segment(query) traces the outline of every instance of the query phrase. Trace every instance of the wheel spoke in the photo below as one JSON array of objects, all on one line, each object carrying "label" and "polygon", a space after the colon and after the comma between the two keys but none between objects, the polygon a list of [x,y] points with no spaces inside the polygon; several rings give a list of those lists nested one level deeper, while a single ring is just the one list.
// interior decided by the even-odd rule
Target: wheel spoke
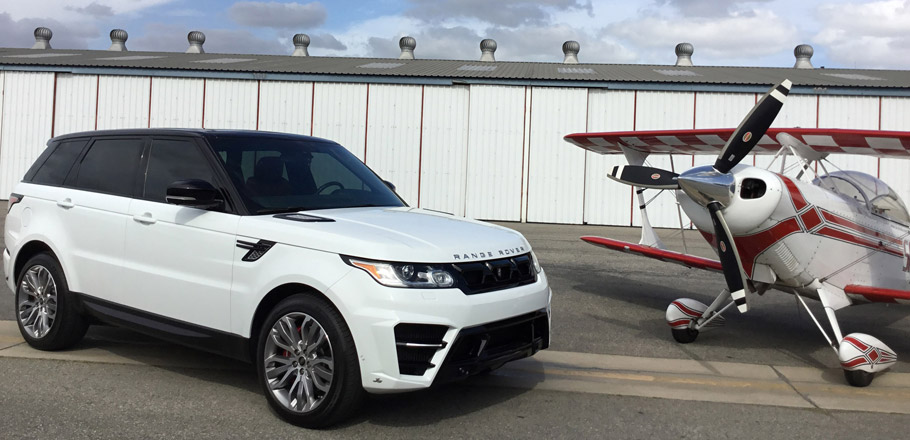
[{"label": "wheel spoke", "polygon": [[[306,400],[306,404],[303,409],[307,410],[311,410],[315,407],[317,403],[315,393],[313,389],[313,380],[307,372],[302,375],[302,385],[300,388],[305,396]],[[298,398],[301,398],[301,393],[298,389]]]},{"label": "wheel spoke", "polygon": [[317,339],[306,347],[306,353],[311,354],[317,350],[321,345],[327,341],[325,332],[320,329],[317,335]]},{"label": "wheel spoke", "polygon": [[33,268],[26,273],[24,280],[27,288],[30,294],[37,295],[38,289],[38,282],[36,274],[37,270]]},{"label": "wheel spoke", "polygon": [[305,331],[304,341],[307,346],[313,345],[313,338],[316,332],[320,331],[321,329],[317,323],[311,318],[307,317],[304,321],[301,331],[302,335]]},{"label": "wheel spoke", "polygon": [[313,368],[313,378],[315,387],[323,392],[328,392],[329,388],[330,388],[333,376],[333,372],[330,365],[315,365]]}]

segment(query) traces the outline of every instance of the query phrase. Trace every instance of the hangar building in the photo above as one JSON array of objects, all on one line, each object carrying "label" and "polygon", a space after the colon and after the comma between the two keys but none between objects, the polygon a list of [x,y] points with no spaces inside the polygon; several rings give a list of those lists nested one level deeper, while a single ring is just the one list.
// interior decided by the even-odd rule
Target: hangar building
[{"label": "hangar building", "polygon": [[[385,179],[396,184],[400,195],[411,205],[479,219],[574,224],[638,225],[638,210],[630,188],[606,179],[607,170],[625,161],[620,155],[603,156],[569,145],[562,136],[574,132],[735,127],[770,85],[788,77],[795,85],[774,126],[910,130],[910,74],[904,71],[812,68],[810,46],[796,46],[797,65],[783,68],[691,66],[692,45],[678,44],[676,65],[578,64],[578,43],[565,42],[565,63],[508,62],[495,60],[495,41],[483,40],[480,60],[414,59],[414,38],[402,38],[400,59],[374,59],[307,56],[308,37],[298,33],[293,56],[204,53],[202,33],[190,32],[187,53],[125,51],[126,31],[113,30],[110,50],[51,50],[49,29],[38,28],[35,49],[0,48],[0,195],[4,200],[51,136],[86,130],[143,127],[200,127],[282,131],[324,137],[341,143]],[[841,168],[856,169],[883,178],[906,200],[910,198],[910,163],[899,159],[836,155],[829,158]],[[655,199],[648,212],[654,226],[679,227],[675,200],[666,193]],[[683,170],[694,165],[713,163],[714,157],[677,154],[649,159],[653,166]],[[753,160],[758,164],[771,159],[763,156]]]}]

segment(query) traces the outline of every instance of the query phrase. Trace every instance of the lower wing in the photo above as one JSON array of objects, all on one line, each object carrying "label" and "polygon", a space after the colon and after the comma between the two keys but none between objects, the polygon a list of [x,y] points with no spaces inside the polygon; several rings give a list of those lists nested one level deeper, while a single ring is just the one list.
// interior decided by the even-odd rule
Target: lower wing
[{"label": "lower wing", "polygon": [[587,243],[617,251],[636,254],[663,261],[679,264],[693,268],[713,271],[722,273],[722,267],[720,261],[672,251],[660,249],[642,245],[602,237],[584,236],[580,238]]}]

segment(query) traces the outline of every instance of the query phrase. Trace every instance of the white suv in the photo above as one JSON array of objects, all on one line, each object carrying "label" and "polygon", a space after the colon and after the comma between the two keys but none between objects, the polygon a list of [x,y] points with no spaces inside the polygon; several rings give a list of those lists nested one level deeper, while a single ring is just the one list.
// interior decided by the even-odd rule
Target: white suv
[{"label": "white suv", "polygon": [[347,150],[334,142],[305,136],[244,131],[150,129],[89,132],[55,137],[11,194],[5,232],[4,275],[14,293],[20,332],[31,346],[45,350],[63,349],[80,341],[90,323],[101,322],[130,328],[168,340],[255,363],[266,398],[280,417],[305,427],[329,426],[351,414],[367,392],[384,393],[421,389],[438,382],[485,372],[548,347],[551,291],[525,237],[510,229],[407,206],[391,188]]}]

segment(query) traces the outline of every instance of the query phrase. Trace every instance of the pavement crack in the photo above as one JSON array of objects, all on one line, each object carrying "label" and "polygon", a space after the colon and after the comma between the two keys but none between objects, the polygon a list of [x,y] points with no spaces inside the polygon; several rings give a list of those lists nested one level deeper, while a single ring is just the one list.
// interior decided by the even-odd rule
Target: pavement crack
[{"label": "pavement crack", "polygon": [[814,408],[823,412],[827,414],[829,412],[817,404],[808,396],[802,392],[783,374],[773,365],[769,365],[771,369],[775,372],[780,379],[785,383],[797,394],[807,402],[811,404]]}]

